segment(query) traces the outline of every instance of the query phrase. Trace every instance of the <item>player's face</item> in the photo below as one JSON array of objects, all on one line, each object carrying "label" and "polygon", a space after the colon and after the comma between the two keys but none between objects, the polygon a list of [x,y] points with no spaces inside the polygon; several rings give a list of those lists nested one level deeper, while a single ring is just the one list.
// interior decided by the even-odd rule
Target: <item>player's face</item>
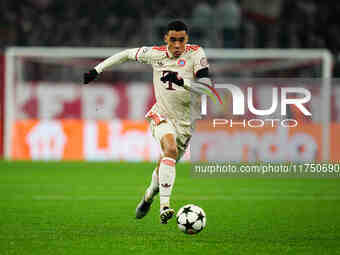
[{"label": "player's face", "polygon": [[164,39],[168,46],[168,48],[171,54],[177,58],[178,57],[185,51],[185,46],[188,41],[188,36],[185,30],[181,31],[169,30]]}]

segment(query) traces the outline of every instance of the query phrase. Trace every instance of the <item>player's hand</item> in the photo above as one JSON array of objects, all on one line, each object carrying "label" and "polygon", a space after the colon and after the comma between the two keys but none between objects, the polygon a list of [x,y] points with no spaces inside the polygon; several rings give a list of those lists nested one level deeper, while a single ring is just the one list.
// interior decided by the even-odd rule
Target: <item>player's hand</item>
[{"label": "player's hand", "polygon": [[170,82],[174,83],[179,86],[183,86],[184,85],[184,81],[183,78],[180,77],[177,72],[168,71],[164,76],[160,79],[163,83]]},{"label": "player's hand", "polygon": [[94,69],[89,70],[87,73],[84,73],[84,79],[83,83],[86,84],[87,84],[94,80],[98,77],[98,72]]}]

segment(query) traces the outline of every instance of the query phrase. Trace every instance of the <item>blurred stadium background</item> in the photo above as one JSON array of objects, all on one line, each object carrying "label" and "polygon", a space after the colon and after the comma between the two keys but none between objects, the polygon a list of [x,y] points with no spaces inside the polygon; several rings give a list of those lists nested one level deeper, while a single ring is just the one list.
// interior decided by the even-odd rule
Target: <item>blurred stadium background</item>
[{"label": "blurred stadium background", "polygon": [[[340,76],[340,39],[339,26],[340,5],[339,1],[289,0],[131,1],[104,1],[2,0],[0,6],[0,157],[4,157],[5,141],[12,143],[6,157],[21,161],[0,160],[0,254],[99,254],[158,254],[166,252],[177,254],[337,254],[340,235],[340,193],[338,179],[263,179],[189,178],[190,164],[179,163],[173,206],[177,209],[186,203],[196,203],[206,209],[208,228],[196,237],[180,235],[174,224],[164,227],[159,225],[157,202],[153,211],[141,223],[133,220],[135,205],[142,195],[154,165],[149,162],[158,158],[158,148],[148,131],[144,115],[154,101],[151,67],[133,63],[116,67],[102,75],[95,85],[82,86],[82,74],[117,49],[162,44],[162,32],[169,20],[182,19],[188,23],[192,43],[200,44],[213,54],[212,49],[234,52],[238,49],[248,50],[250,57],[258,49],[305,49],[328,50],[332,56],[332,86],[329,91],[329,102],[323,102],[322,81],[311,83],[313,100],[308,106],[314,115],[312,119],[302,119],[304,124],[297,137],[294,133],[287,137],[274,130],[264,134],[273,135],[273,144],[267,144],[265,158],[271,157],[280,160],[311,161],[324,159],[322,155],[324,136],[322,125],[328,125],[330,134],[328,158],[333,161],[340,161],[340,103],[340,89],[335,79]],[[270,58],[234,60],[209,57],[216,82],[231,78],[255,77],[284,78],[323,78],[323,65],[322,60]],[[248,161],[262,160],[261,156],[249,157],[249,141],[253,141],[256,149],[261,147],[264,135],[259,131],[238,130],[239,134],[228,138],[232,149],[227,151],[229,159]],[[16,55],[9,67],[5,57],[10,47],[40,47],[21,49],[30,53]],[[268,94],[260,88],[255,101],[260,105],[267,104]],[[11,116],[11,138],[5,135],[7,116]],[[60,56],[69,50],[69,57],[52,56],[59,50]],[[300,118],[292,108],[289,117]],[[243,148],[234,146],[236,141],[242,141]],[[323,105],[329,117],[325,124]],[[184,161],[189,159],[191,155],[185,154]],[[82,51],[82,56],[77,55],[78,50]]]},{"label": "blurred stadium background", "polygon": [[[162,44],[162,32],[171,19],[180,18],[186,21],[190,28],[191,42],[203,45],[206,49],[213,48],[231,50],[238,48],[243,49],[328,49],[333,55],[332,77],[339,75],[338,53],[340,45],[337,18],[340,5],[332,1],[319,2],[310,0],[298,1],[229,0],[213,1],[151,1],[147,3],[132,1],[117,2],[89,1],[70,2],[66,1],[28,0],[24,1],[1,1],[2,8],[0,41],[2,49],[1,64],[1,156],[8,149],[8,157],[20,159],[39,159],[148,160],[157,158],[157,149],[151,138],[145,135],[148,127],[143,123],[145,113],[154,102],[150,68],[141,65],[128,64],[114,68],[111,72],[104,73],[96,86],[81,86],[82,73],[114,52],[113,48],[124,48]],[[209,55],[216,81],[224,81],[229,78],[255,77],[286,78],[322,78],[322,62],[313,59],[260,59],[243,60],[215,59]],[[301,154],[300,160],[340,159],[337,148],[338,123],[340,119],[339,86],[333,86],[329,92],[329,106],[318,87],[314,86],[313,99],[310,106],[313,114],[313,124],[319,125],[306,133],[313,138],[309,144],[318,144],[309,157],[301,155],[308,150],[301,145],[296,145],[297,154]],[[73,47],[83,48],[83,56],[59,58],[57,52],[44,48],[39,53],[50,57],[44,58],[37,54],[30,56],[33,50],[26,50],[26,55],[18,55],[13,66],[8,65],[7,70],[12,76],[12,82],[5,83],[5,50],[12,46],[37,47]],[[321,121],[324,125],[330,122],[329,132],[335,136],[327,147],[327,157],[321,157],[325,137],[320,125]],[[255,101],[260,105],[266,103],[266,94],[259,92]],[[5,108],[5,84],[14,91],[6,99],[11,102]],[[112,141],[126,146],[117,151]],[[4,125],[5,116],[10,116],[13,120]],[[322,100],[327,113],[319,107]],[[328,115],[329,119],[323,122],[322,117]],[[83,47],[94,47],[98,50],[90,50]],[[108,129],[116,128],[116,133]],[[284,156],[281,160],[291,160]],[[120,132],[124,135],[114,135]]]}]

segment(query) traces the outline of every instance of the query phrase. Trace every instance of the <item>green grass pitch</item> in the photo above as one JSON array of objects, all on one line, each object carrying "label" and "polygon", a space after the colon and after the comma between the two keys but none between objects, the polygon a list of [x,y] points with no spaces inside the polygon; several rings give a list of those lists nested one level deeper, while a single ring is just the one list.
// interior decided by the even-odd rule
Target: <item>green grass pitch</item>
[{"label": "green grass pitch", "polygon": [[190,176],[190,165],[181,163],[177,167],[177,176],[172,198],[172,206],[177,210],[185,204],[194,203],[203,208],[207,215],[207,226],[200,234],[192,236],[183,234],[178,230],[174,219],[167,225],[159,224],[159,198],[156,199],[149,214],[142,220],[135,220],[135,208],[149,182],[154,163],[88,163],[70,162],[66,163],[46,162],[14,162],[0,161],[0,255],[15,254],[25,255],[52,254],[82,255],[93,254],[163,254],[295,254],[340,254],[340,179],[260,179],[194,178]]}]

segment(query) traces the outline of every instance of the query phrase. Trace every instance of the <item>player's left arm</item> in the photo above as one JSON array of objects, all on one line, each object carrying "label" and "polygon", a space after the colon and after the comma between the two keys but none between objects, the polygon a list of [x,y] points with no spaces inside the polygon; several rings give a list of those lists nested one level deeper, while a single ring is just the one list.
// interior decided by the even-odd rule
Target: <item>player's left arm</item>
[{"label": "player's left arm", "polygon": [[214,83],[211,78],[211,75],[209,71],[209,64],[204,51],[201,47],[194,53],[193,57],[194,61],[193,69],[195,76],[195,80],[188,80],[184,79],[184,88],[198,94],[203,94],[208,95],[216,103],[216,99],[222,104],[221,98],[215,88]]},{"label": "player's left arm", "polygon": [[221,104],[223,104],[222,100],[220,96],[215,88],[214,83],[211,78],[209,73],[209,69],[207,68],[203,68],[196,73],[196,79],[194,80],[190,80],[184,79],[183,82],[183,87],[188,90],[194,93],[202,95],[206,95],[210,97],[210,98],[215,104],[217,101]]},{"label": "player's left arm", "polygon": [[173,72],[169,71],[166,75],[161,78],[161,81],[164,83],[169,82],[167,81],[174,83],[179,86],[181,86],[187,90],[192,92],[193,93],[201,95],[205,95],[209,96],[211,100],[215,103],[218,101],[221,104],[223,104],[221,98],[216,90],[215,91],[214,84],[210,77],[208,68],[206,68],[199,70],[196,74],[196,78],[195,80],[185,79],[179,76],[177,72]]}]

